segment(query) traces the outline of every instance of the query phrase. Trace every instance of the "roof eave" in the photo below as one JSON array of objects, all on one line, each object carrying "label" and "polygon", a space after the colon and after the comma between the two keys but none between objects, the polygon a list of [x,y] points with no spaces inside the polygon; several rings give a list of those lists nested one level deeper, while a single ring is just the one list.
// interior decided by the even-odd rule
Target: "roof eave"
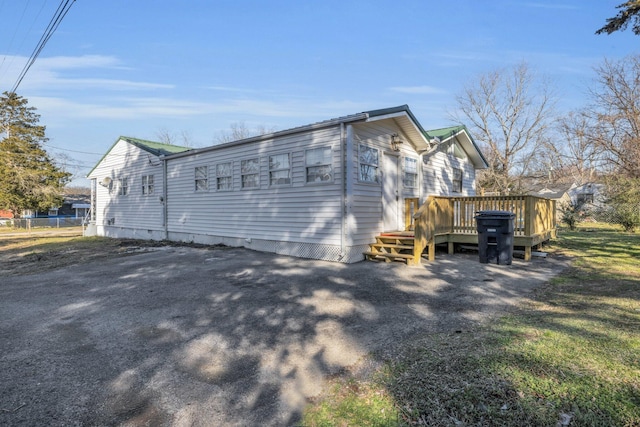
[{"label": "roof eave", "polygon": [[185,152],[162,156],[162,158],[167,160],[174,159],[190,155],[193,155],[230,147],[268,140],[284,136],[292,135],[305,132],[312,130],[316,130],[339,125],[359,121],[367,120],[367,113],[360,113],[352,115],[324,121],[312,124],[266,134],[229,142],[225,143],[197,149],[193,149]]},{"label": "roof eave", "polygon": [[431,141],[427,138],[427,134],[417,119],[406,104],[401,106],[365,112],[368,116],[366,121],[369,122],[390,119],[394,120],[396,123],[410,139],[413,144],[415,149],[419,152],[428,150],[431,146]]},{"label": "roof eave", "polygon": [[[467,130],[465,125],[459,131],[446,138],[442,140],[442,144],[443,143],[449,140],[454,139],[462,145],[462,147],[469,157],[474,165],[475,169],[487,169],[489,166],[487,161],[479,148]],[[464,138],[461,142],[459,136],[464,136]]]}]

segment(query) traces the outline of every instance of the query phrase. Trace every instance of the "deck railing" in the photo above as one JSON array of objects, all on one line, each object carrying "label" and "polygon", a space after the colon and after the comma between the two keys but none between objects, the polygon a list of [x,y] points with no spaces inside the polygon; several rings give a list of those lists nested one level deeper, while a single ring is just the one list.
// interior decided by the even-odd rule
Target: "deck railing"
[{"label": "deck railing", "polygon": [[415,214],[413,223],[415,240],[414,253],[414,262],[419,264],[421,255],[425,248],[429,247],[428,255],[430,260],[434,259],[435,245],[435,237],[439,235],[454,234],[477,234],[475,216],[478,211],[493,210],[509,211],[515,214],[514,225],[514,236],[532,237],[545,234],[555,229],[556,219],[555,201],[548,199],[532,196],[489,196],[455,197],[430,196]]}]

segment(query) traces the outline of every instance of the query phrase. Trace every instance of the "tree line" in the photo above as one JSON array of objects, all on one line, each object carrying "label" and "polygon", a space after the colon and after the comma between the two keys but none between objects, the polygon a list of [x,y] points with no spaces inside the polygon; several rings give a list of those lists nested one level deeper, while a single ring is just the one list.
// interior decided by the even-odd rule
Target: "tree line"
[{"label": "tree line", "polygon": [[596,181],[606,183],[606,195],[611,207],[628,210],[625,220],[631,222],[630,229],[640,224],[640,91],[640,55],[632,55],[617,61],[605,60],[594,69],[595,77],[592,85],[587,89],[588,98],[585,106],[561,115],[556,110],[558,98],[548,80],[538,75],[525,63],[480,75],[466,85],[456,99],[458,109],[453,118],[461,123],[467,123],[473,136],[480,146],[489,164],[489,168],[479,173],[477,184],[481,191],[492,194],[525,194],[535,187],[572,183],[579,185]]}]

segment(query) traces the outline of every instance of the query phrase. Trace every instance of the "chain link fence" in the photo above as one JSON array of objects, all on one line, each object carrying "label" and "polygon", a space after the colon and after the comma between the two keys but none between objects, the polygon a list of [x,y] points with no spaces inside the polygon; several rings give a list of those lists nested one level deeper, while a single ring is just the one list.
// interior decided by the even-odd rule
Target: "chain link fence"
[{"label": "chain link fence", "polygon": [[28,218],[26,219],[8,219],[0,221],[0,227],[7,227],[17,229],[46,228],[57,228],[72,227],[84,225],[84,218]]},{"label": "chain link fence", "polygon": [[594,221],[615,224],[623,225],[631,219],[640,219],[640,204],[636,205],[630,203],[628,204],[619,205],[614,208],[609,206],[603,206],[587,208],[584,209],[584,214],[586,219],[590,219]]}]

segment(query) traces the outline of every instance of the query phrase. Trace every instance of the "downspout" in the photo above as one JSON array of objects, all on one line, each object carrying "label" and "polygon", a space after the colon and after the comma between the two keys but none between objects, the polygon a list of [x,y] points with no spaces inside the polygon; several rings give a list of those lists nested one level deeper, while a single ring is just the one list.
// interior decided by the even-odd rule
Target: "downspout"
[{"label": "downspout", "polygon": [[340,144],[342,180],[341,203],[341,230],[340,251],[339,260],[342,260],[346,255],[346,235],[345,235],[347,228],[346,220],[347,216],[346,191],[346,184],[347,174],[345,168],[346,164],[345,129],[345,125],[343,121],[340,125]]},{"label": "downspout", "polygon": [[163,206],[163,216],[164,236],[164,240],[168,240],[168,218],[167,195],[167,181],[168,183],[167,174],[167,162],[164,155],[159,157],[162,161],[163,167],[163,186],[162,184],[163,189],[161,198],[161,202]]}]

